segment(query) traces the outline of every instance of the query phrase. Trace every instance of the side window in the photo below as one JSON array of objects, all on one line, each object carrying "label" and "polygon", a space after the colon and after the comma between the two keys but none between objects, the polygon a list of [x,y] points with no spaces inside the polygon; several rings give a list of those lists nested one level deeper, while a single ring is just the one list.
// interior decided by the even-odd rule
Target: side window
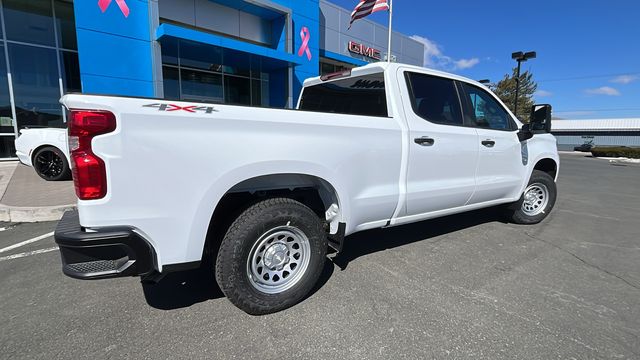
[{"label": "side window", "polygon": [[460,83],[465,93],[465,117],[469,125],[484,128],[499,130],[514,130],[515,126],[510,116],[507,112],[489,93],[482,89],[465,83]]},{"label": "side window", "polygon": [[382,117],[388,117],[385,86],[384,74],[380,73],[370,75],[355,77],[323,83],[305,88],[303,91],[299,108],[301,110],[345,114]]},{"label": "side window", "polygon": [[454,81],[452,80],[416,73],[407,73],[406,77],[410,88],[412,106],[415,113],[419,116],[431,122],[448,125],[463,125],[463,120],[460,107],[460,103]]}]

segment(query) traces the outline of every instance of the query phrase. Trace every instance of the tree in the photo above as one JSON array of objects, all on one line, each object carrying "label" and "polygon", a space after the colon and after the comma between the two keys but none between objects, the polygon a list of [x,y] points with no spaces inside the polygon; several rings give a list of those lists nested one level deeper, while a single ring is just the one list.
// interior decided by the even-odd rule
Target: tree
[{"label": "tree", "polygon": [[[530,71],[526,71],[520,74],[520,84],[518,106],[518,112],[516,115],[521,121],[528,122],[530,116],[531,108],[534,104],[533,96],[537,89],[537,84],[533,79],[533,75]],[[514,109],[517,68],[514,68],[511,76],[505,75],[503,79],[496,83],[490,85],[491,90],[507,105],[513,113]]]}]

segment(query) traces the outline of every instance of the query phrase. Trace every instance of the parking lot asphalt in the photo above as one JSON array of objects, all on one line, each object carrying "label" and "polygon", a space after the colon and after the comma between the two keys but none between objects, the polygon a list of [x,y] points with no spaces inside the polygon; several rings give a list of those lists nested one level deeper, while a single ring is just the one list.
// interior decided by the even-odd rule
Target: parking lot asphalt
[{"label": "parking lot asphalt", "polygon": [[[233,307],[219,292],[209,269],[169,275],[157,285],[143,287],[137,278],[85,281],[70,279],[61,274],[59,255],[51,237],[0,253],[0,359],[99,359],[122,358],[155,359],[370,359],[475,358],[498,359],[640,359],[640,166],[614,166],[605,161],[577,155],[562,155],[559,195],[555,209],[543,223],[531,227],[502,223],[498,209],[482,210],[400,227],[365,232],[348,237],[344,252],[326,264],[321,283],[311,296],[295,307],[273,315],[252,317]],[[0,224],[0,249],[51,232],[56,223]]]}]

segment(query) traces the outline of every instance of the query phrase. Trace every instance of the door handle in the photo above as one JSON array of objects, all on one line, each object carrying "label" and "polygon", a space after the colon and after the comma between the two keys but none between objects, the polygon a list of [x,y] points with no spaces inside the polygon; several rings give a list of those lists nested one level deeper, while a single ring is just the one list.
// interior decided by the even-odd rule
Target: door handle
[{"label": "door handle", "polygon": [[432,138],[425,136],[424,137],[416,138],[414,140],[415,143],[422,146],[433,146],[435,142],[436,141]]},{"label": "door handle", "polygon": [[493,140],[485,140],[481,142],[482,145],[486,147],[490,148],[494,147],[496,142]]}]

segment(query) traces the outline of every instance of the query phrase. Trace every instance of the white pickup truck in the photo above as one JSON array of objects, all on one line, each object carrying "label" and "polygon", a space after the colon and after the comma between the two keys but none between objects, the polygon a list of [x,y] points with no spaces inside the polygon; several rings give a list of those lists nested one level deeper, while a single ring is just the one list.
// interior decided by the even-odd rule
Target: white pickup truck
[{"label": "white pickup truck", "polygon": [[549,105],[535,106],[531,123],[523,126],[498,98],[479,83],[454,75],[401,64],[379,63],[306,81],[296,110],[274,109],[135,98],[67,94],[60,102],[70,111],[69,140],[74,181],[79,199],[77,212],[67,212],[54,233],[62,255],[63,273],[80,280],[136,275],[152,282],[167,273],[212,263],[218,285],[231,302],[249,314],[264,314],[282,310],[300,301],[317,282],[329,247],[340,252],[345,235],[369,229],[395,226],[501,204],[512,222],[531,225],[545,219],[555,202],[559,163],[555,139],[550,133],[551,109]]}]

